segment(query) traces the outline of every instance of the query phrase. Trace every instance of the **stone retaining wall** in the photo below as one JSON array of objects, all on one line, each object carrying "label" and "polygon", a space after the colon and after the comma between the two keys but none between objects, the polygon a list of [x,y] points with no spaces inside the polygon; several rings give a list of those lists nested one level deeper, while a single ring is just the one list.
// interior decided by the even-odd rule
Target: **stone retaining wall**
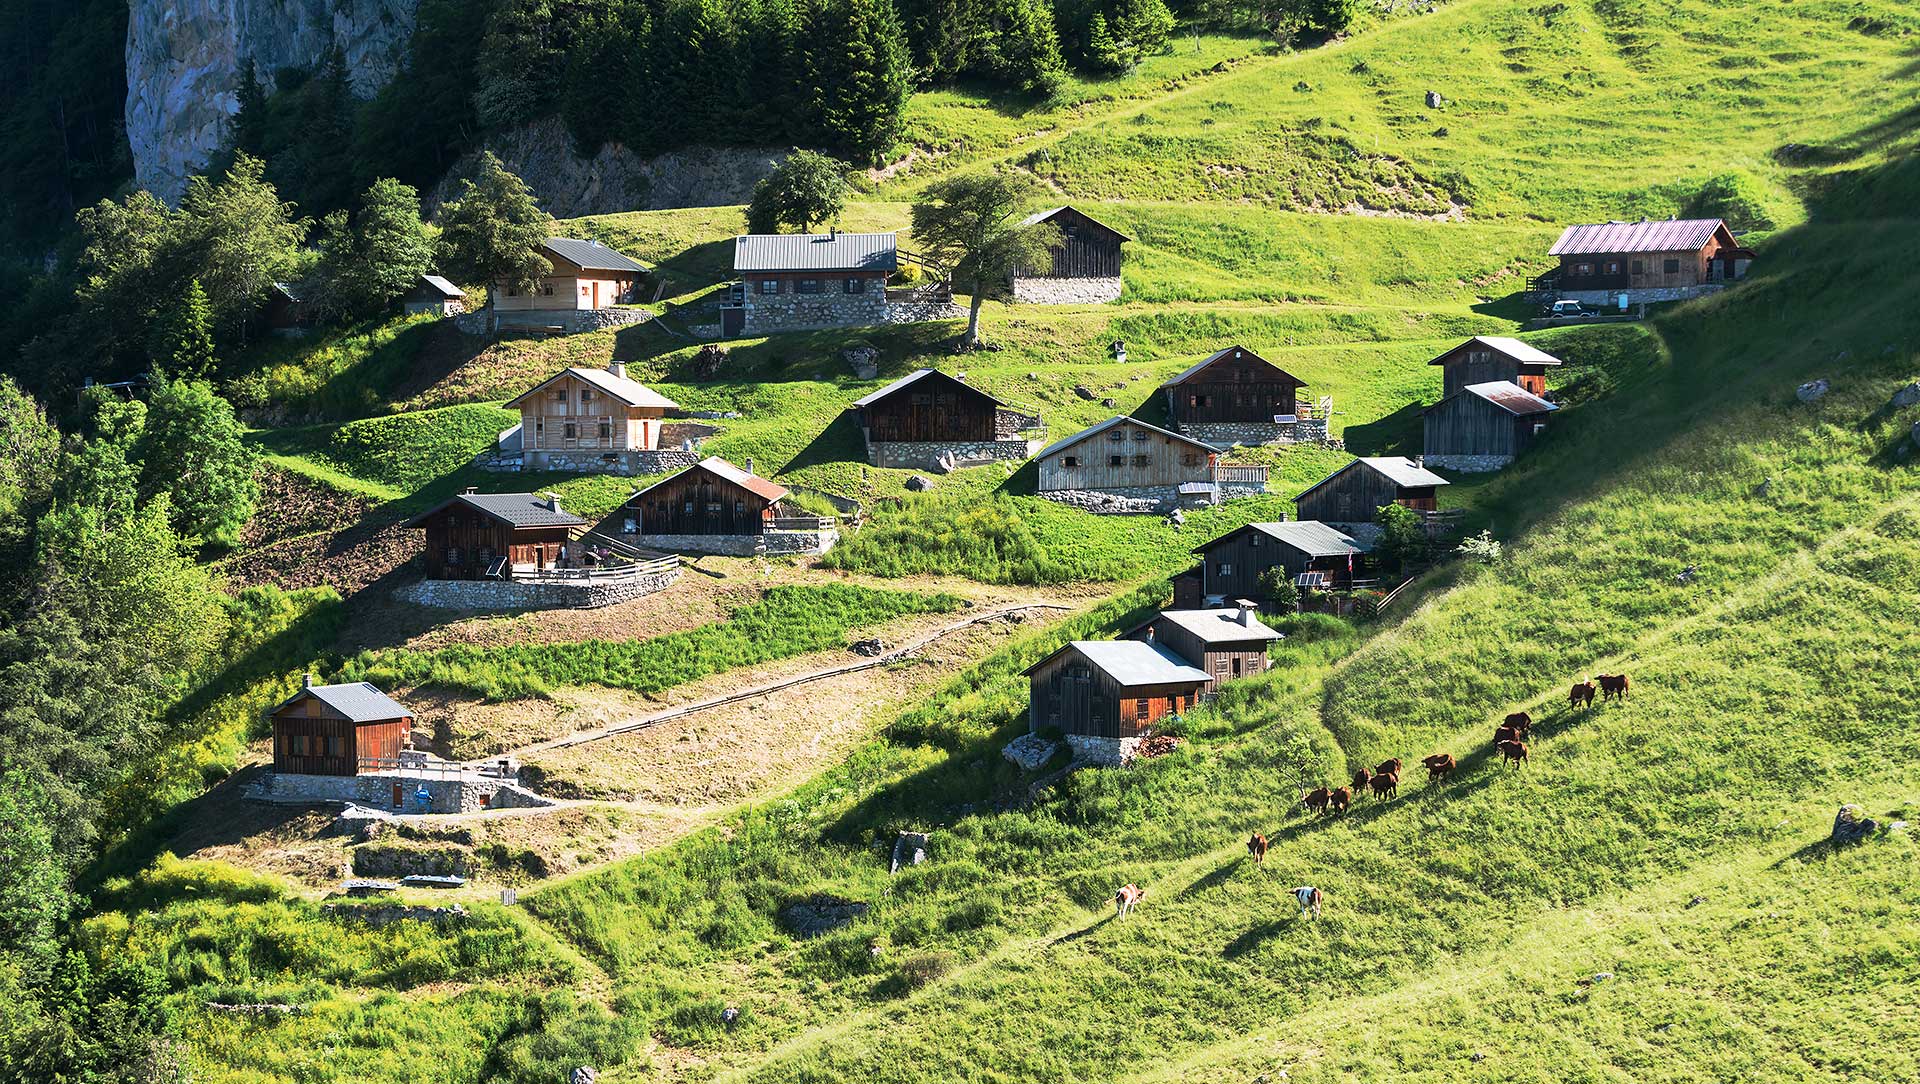
[{"label": "stone retaining wall", "polygon": [[1655,288],[1624,288],[1609,290],[1560,290],[1557,295],[1560,299],[1573,300],[1609,312],[1617,312],[1619,295],[1625,294],[1630,305],[1688,300],[1718,292],[1728,287],[1726,283],[1708,283],[1690,286]]},{"label": "stone retaining wall", "polygon": [[824,530],[781,531],[762,534],[722,535],[692,535],[648,534],[637,536],[635,545],[679,553],[696,553],[734,556],[823,554],[839,541],[836,528]]},{"label": "stone retaining wall", "polygon": [[1428,454],[1423,457],[1423,464],[1429,468],[1436,467],[1471,473],[1481,473],[1497,471],[1513,463],[1513,457],[1506,455],[1440,455]]},{"label": "stone retaining wall", "polygon": [[[642,323],[652,320],[655,314],[645,309],[635,308],[613,308],[581,310],[516,310],[497,313],[497,325],[501,332],[537,328],[560,327],[564,334],[577,334]],[[489,335],[495,314],[491,310],[481,309],[454,317],[455,325],[462,333],[473,336]]]},{"label": "stone retaining wall", "polygon": [[659,474],[682,470],[697,464],[702,457],[696,452],[677,449],[613,451],[597,449],[576,449],[562,450],[540,449],[523,451],[521,458],[521,469],[608,474],[626,476]]},{"label": "stone retaining wall", "polygon": [[663,590],[679,577],[678,567],[622,581],[536,582],[497,580],[422,580],[398,589],[394,596],[400,600],[422,606],[468,610],[525,610],[575,608],[596,608],[626,602]]},{"label": "stone retaining wall", "polygon": [[1023,461],[1032,453],[1029,443],[1023,440],[1002,441],[936,442],[868,442],[868,461],[878,467],[905,469],[938,470],[943,456],[951,455],[958,466],[970,466],[1003,461]]},{"label": "stone retaining wall", "polygon": [[1178,430],[1185,435],[1219,447],[1235,445],[1255,446],[1298,442],[1297,427],[1295,423],[1247,422],[1206,422],[1178,425]]},{"label": "stone retaining wall", "polygon": [[1170,486],[1136,486],[1097,490],[1061,490],[1039,492],[1040,497],[1096,514],[1164,514],[1179,506],[1180,500],[1177,488]]},{"label": "stone retaining wall", "polygon": [[964,318],[966,311],[949,302],[922,301],[888,302],[883,290],[873,289],[863,293],[825,292],[818,294],[801,294],[786,292],[776,295],[761,295],[749,292],[744,303],[743,335],[755,335],[773,332],[892,325]]},{"label": "stone retaining wall", "polygon": [[404,921],[421,921],[437,924],[466,921],[470,916],[466,908],[458,904],[446,907],[394,904],[367,905],[346,903],[325,903],[319,908],[323,915],[342,921],[353,922],[375,927],[382,927]]},{"label": "stone retaining wall", "polygon": [[1140,742],[1140,738],[1108,738],[1069,734],[1064,737],[1073,752],[1075,761],[1095,766],[1118,767],[1133,759]]},{"label": "stone retaining wall", "polygon": [[1118,301],[1123,289],[1122,278],[1116,277],[1069,278],[1016,277],[1013,281],[1013,299],[1020,303],[1051,305],[1078,304],[1100,304]]},{"label": "stone retaining wall", "polygon": [[[546,808],[556,803],[511,782],[469,773],[444,775],[405,775],[384,772],[347,777],[274,772],[267,775],[258,794],[264,800],[280,804],[349,803],[374,809],[393,810],[392,789],[397,782],[401,787],[403,799],[398,813],[468,813],[490,808]],[[429,794],[428,800],[422,805],[416,795],[424,785]]]},{"label": "stone retaining wall", "polygon": [[894,325],[962,319],[966,318],[967,310],[950,302],[919,301],[915,302],[892,302],[887,305],[883,323]]}]

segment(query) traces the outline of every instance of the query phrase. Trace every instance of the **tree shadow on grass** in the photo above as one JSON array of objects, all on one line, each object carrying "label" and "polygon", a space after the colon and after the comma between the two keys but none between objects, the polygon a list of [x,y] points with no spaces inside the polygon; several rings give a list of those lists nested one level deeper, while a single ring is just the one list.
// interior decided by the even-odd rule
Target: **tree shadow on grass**
[{"label": "tree shadow on grass", "polygon": [[864,439],[851,411],[844,411],[834,417],[827,427],[817,434],[791,459],[777,470],[776,474],[788,474],[810,467],[833,463],[865,463],[866,459]]},{"label": "tree shadow on grass", "polygon": [[1222,948],[1222,957],[1229,960],[1236,959],[1256,950],[1269,940],[1284,933],[1306,930],[1310,921],[1297,913],[1282,916],[1243,932]]},{"label": "tree shadow on grass", "polygon": [[1470,310],[1478,314],[1519,323],[1538,315],[1538,306],[1527,300],[1525,291],[1516,291],[1504,296],[1471,305]]}]

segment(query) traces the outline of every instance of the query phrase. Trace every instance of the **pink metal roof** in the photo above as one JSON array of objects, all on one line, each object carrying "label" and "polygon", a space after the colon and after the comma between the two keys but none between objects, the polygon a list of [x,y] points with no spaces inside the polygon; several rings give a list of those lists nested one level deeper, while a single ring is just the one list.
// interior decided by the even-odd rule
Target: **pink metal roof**
[{"label": "pink metal roof", "polygon": [[1550,250],[1550,255],[1608,254],[1638,252],[1697,251],[1708,243],[1722,223],[1720,219],[1697,219],[1693,220],[1665,220],[1577,225],[1568,227]]}]

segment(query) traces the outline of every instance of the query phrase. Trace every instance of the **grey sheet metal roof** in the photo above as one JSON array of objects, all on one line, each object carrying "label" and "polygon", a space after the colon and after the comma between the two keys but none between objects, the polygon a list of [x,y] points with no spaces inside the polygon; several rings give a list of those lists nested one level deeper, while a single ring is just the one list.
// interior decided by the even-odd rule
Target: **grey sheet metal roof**
[{"label": "grey sheet metal roof", "polygon": [[1039,452],[1036,458],[1043,458],[1065,448],[1095,436],[1123,422],[1130,422],[1150,431],[1205,450],[1210,453],[1220,453],[1222,449],[1181,434],[1160,428],[1125,415],[1117,415],[1058,441]]},{"label": "grey sheet metal roof", "polygon": [[1551,248],[1549,255],[1608,254],[1638,252],[1697,251],[1708,243],[1722,223],[1720,219],[1690,219],[1569,225]]},{"label": "grey sheet metal roof", "polygon": [[1000,400],[991,394],[967,384],[963,381],[934,369],[919,369],[855,401],[852,406],[856,408],[868,406],[916,383],[925,378],[936,375],[946,377],[954,383],[982,395],[1000,405],[1006,405]]},{"label": "grey sheet metal roof", "polygon": [[466,493],[454,497],[416,516],[403,526],[420,527],[430,517],[455,504],[465,505],[516,528],[585,526],[588,521],[558,507],[557,498],[551,506],[546,498],[530,493],[512,493],[490,494]]},{"label": "grey sheet metal roof", "polygon": [[1269,641],[1284,639],[1283,635],[1257,620],[1251,627],[1240,622],[1241,609],[1232,607],[1225,608],[1174,610],[1163,611],[1153,620],[1167,620],[1190,632],[1206,644],[1256,640]]},{"label": "grey sheet metal roof", "polygon": [[677,404],[643,385],[626,377],[616,375],[604,369],[575,366],[558,372],[504,404],[510,409],[563,376],[571,375],[592,385],[599,390],[632,406],[664,409],[677,409]]},{"label": "grey sheet metal roof", "polygon": [[1415,487],[1449,485],[1449,481],[1407,457],[1358,457],[1300,493],[1293,499],[1298,502],[1348,471],[1362,467],[1371,468],[1401,487]]},{"label": "grey sheet metal roof", "polygon": [[1239,353],[1244,353],[1261,362],[1274,368],[1295,382],[1296,386],[1305,387],[1305,383],[1253,351],[1236,344],[1219,350],[1177,374],[1163,383],[1162,388],[1174,386],[1182,383],[1221,359]]},{"label": "grey sheet metal roof", "polygon": [[865,271],[884,271],[890,273],[897,270],[897,239],[893,233],[832,233],[824,235],[806,234],[751,234],[737,236],[733,265],[735,272]]},{"label": "grey sheet metal roof", "polygon": [[1212,547],[1244,530],[1256,530],[1311,557],[1340,556],[1370,552],[1370,546],[1320,521],[1285,521],[1277,522],[1253,523],[1222,535],[1193,549],[1192,553],[1204,553]]},{"label": "grey sheet metal roof", "polygon": [[613,249],[594,241],[581,239],[549,237],[543,247],[585,270],[601,270],[643,273],[647,270],[645,266]]},{"label": "grey sheet metal roof", "polygon": [[465,298],[465,292],[440,275],[424,274],[420,277],[425,286],[447,298]]},{"label": "grey sheet metal roof", "polygon": [[1112,233],[1123,242],[1130,242],[1132,238],[1089,214],[1077,207],[1062,205],[1034,213],[1025,217],[1020,224],[1024,226],[1030,226],[1049,220],[1063,211],[1071,210],[1095,225]]},{"label": "grey sheet metal roof", "polygon": [[1475,336],[1459,346],[1450,348],[1430,361],[1430,365],[1440,364],[1448,357],[1463,347],[1474,343],[1478,343],[1518,361],[1526,363],[1557,366],[1563,364],[1562,360],[1516,338],[1496,336]]},{"label": "grey sheet metal roof", "polygon": [[1161,645],[1132,640],[1111,641],[1073,641],[1029,669],[1029,673],[1066,650],[1074,651],[1123,687],[1170,684],[1201,683],[1211,680],[1210,675],[1190,665],[1175,653]]},{"label": "grey sheet metal roof", "polygon": [[356,682],[342,684],[309,686],[274,707],[269,714],[276,713],[310,695],[320,700],[354,723],[381,721],[412,717],[413,713],[370,683]]},{"label": "grey sheet metal roof", "polygon": [[1524,416],[1548,412],[1558,409],[1557,405],[1535,395],[1516,384],[1504,380],[1465,386],[1463,392],[1477,396],[1517,416]]}]

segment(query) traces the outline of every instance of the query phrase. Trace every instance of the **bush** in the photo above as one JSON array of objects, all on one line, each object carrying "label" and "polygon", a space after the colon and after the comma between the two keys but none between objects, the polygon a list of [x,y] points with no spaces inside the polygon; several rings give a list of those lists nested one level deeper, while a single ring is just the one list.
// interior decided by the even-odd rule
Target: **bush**
[{"label": "bush", "polygon": [[955,960],[949,952],[933,952],[914,956],[902,961],[895,974],[907,990],[917,990],[936,981],[951,971]]},{"label": "bush", "polygon": [[1498,563],[1503,555],[1502,543],[1494,538],[1489,530],[1483,530],[1478,534],[1463,540],[1456,549],[1456,553],[1466,559],[1489,565]]}]

